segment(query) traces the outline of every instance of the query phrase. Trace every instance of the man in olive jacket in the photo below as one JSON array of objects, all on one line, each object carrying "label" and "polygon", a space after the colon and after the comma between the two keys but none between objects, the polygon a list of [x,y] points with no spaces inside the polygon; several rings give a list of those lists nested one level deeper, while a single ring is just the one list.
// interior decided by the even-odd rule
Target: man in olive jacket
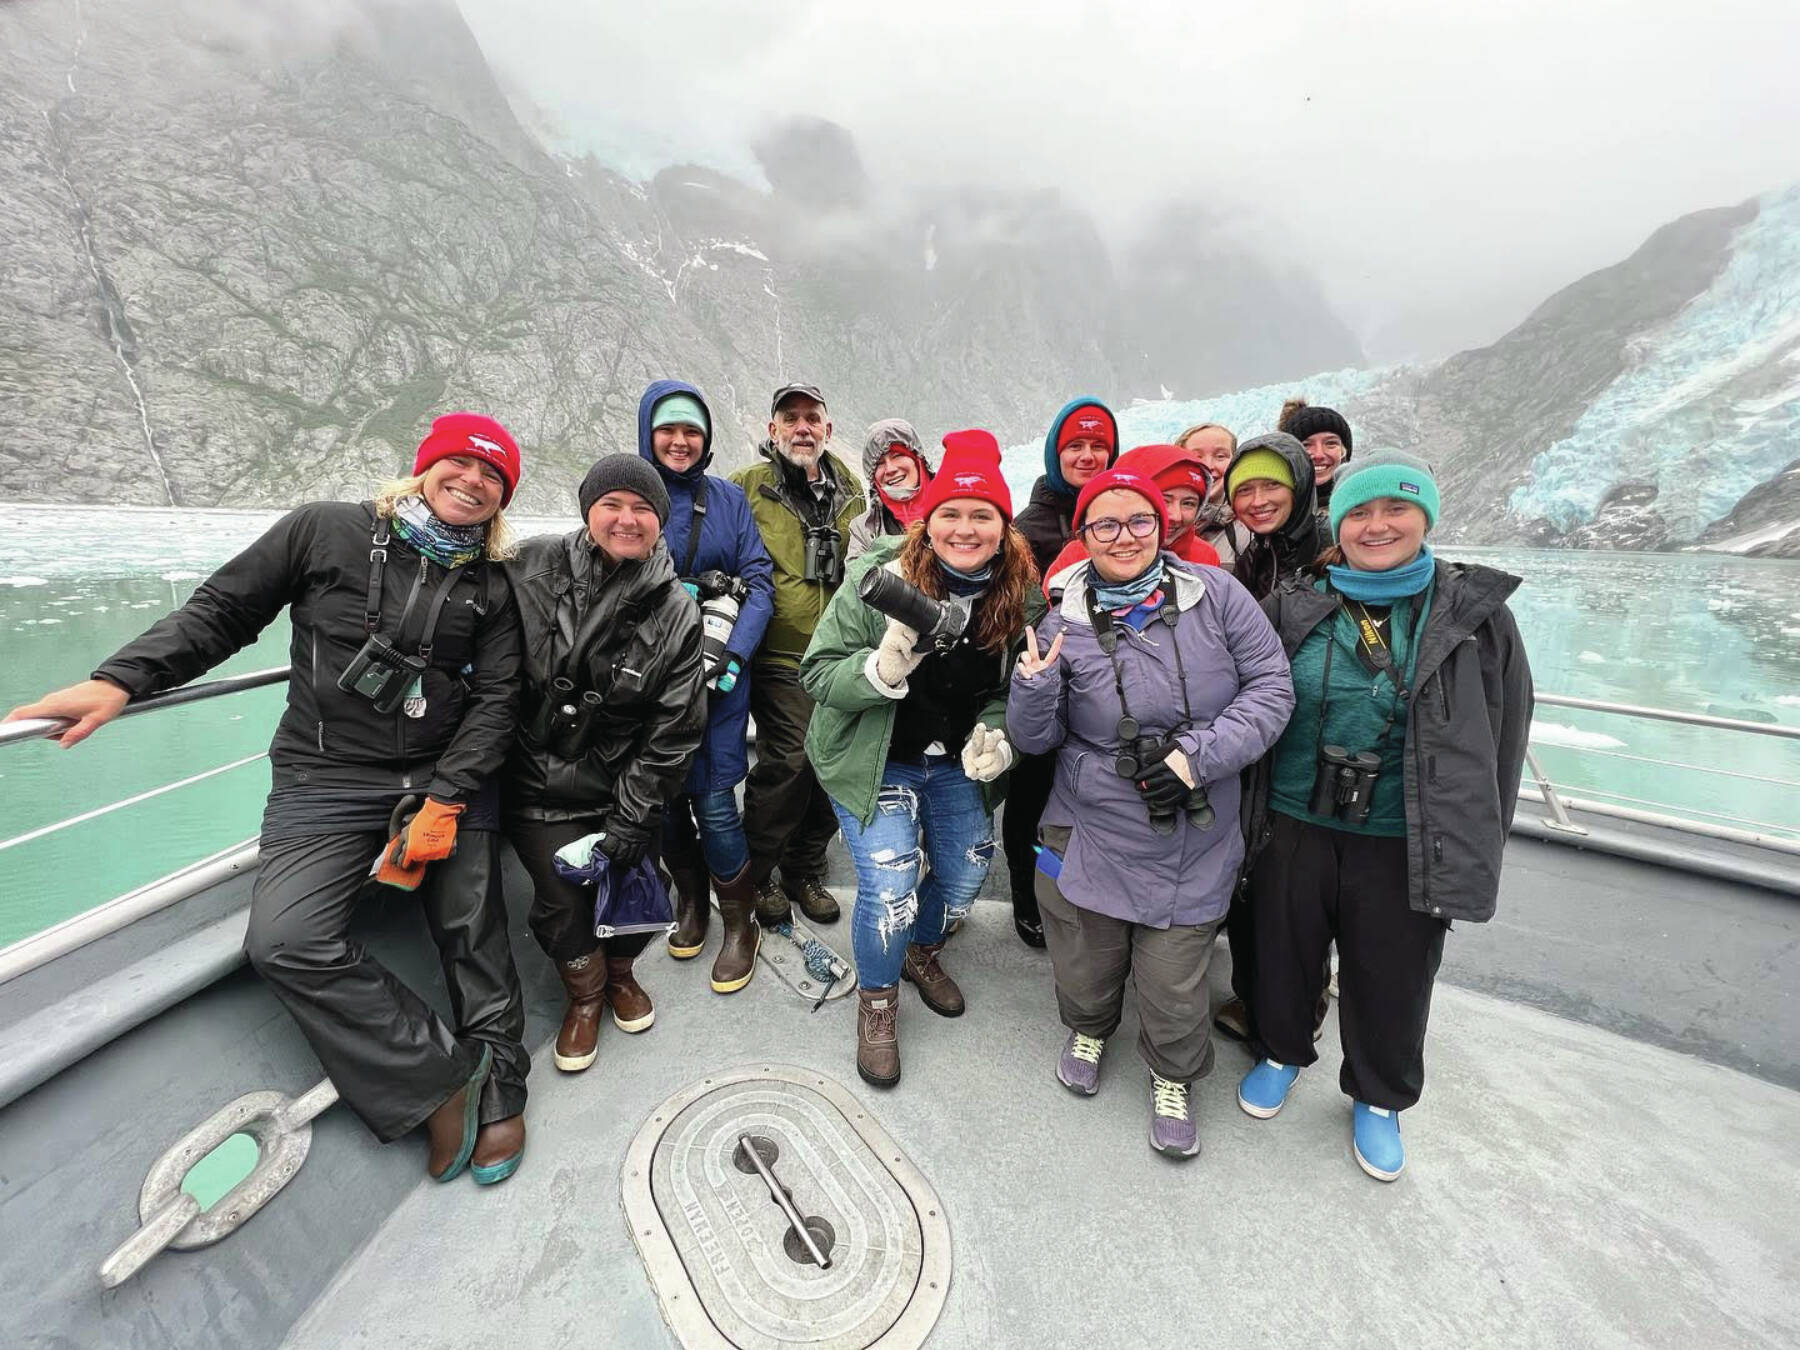
[{"label": "man in olive jacket", "polygon": [[788,384],[775,391],[761,461],[731,478],[744,491],[774,568],[774,611],[752,665],[751,712],[757,728],[756,759],[745,785],[745,826],[759,917],[766,923],[787,920],[796,901],[811,921],[833,922],[839,908],[825,887],[826,849],[838,828],[833,808],[807,761],[804,741],[814,705],[799,682],[799,663],[831,597],[842,582],[851,525],[867,507],[861,485],[845,464],[827,449],[832,427],[822,393],[811,385]]}]

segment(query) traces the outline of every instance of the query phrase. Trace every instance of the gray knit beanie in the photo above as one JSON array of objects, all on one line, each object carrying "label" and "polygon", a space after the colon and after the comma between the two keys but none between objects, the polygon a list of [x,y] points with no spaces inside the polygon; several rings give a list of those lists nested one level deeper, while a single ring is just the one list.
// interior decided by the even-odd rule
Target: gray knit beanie
[{"label": "gray knit beanie", "polygon": [[652,507],[662,525],[667,525],[671,507],[668,492],[655,468],[640,456],[626,453],[615,453],[604,456],[594,463],[579,486],[577,497],[584,520],[595,503],[608,493],[617,490],[629,491],[645,499]]}]

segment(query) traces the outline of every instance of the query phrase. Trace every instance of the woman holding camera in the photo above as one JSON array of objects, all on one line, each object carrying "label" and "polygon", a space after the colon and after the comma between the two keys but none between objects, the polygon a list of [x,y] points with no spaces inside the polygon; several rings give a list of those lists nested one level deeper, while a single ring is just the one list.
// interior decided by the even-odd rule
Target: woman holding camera
[{"label": "woman holding camera", "polygon": [[638,416],[639,454],[654,467],[668,492],[670,504],[665,540],[681,581],[702,605],[707,714],[706,731],[681,793],[671,804],[664,834],[665,861],[675,884],[677,927],[666,940],[671,957],[690,960],[703,950],[710,918],[709,887],[718,893],[724,936],[711,972],[711,987],[718,993],[733,993],[751,982],[759,939],[747,843],[735,791],[746,776],[751,660],[773,612],[772,565],[742,488],[705,472],[713,457],[709,408],[694,385],[665,380],[651,383],[641,396]]},{"label": "woman holding camera", "polygon": [[1248,892],[1255,924],[1253,1024],[1262,1057],[1238,1088],[1241,1108],[1259,1119],[1279,1113],[1302,1067],[1313,1062],[1313,1010],[1324,985],[1326,948],[1335,939],[1340,959],[1341,1090],[1352,1099],[1352,1149],[1361,1168],[1380,1180],[1393,1181],[1405,1165],[1397,1115],[1418,1101],[1423,1084],[1423,1048],[1432,986],[1451,920],[1486,921],[1494,914],[1502,850],[1513,815],[1532,707],[1532,683],[1523,643],[1505,602],[1519,579],[1483,566],[1438,562],[1424,540],[1439,516],[1439,493],[1428,464],[1398,451],[1378,451],[1340,470],[1329,513],[1337,544],[1311,576],[1287,582],[1266,605],[1292,663],[1297,708],[1286,732],[1252,779],[1247,829],[1252,855]]},{"label": "woman holding camera", "polygon": [[1186,564],[1160,550],[1169,526],[1156,482],[1130,469],[1096,474],[1078,498],[1073,526],[1087,542],[1090,559],[1062,574],[1060,600],[1032,634],[1011,681],[1007,733],[1027,753],[1056,753],[1054,787],[1042,820],[1035,884],[1054,970],[1060,1018],[1069,1033],[1056,1069],[1060,1082],[1080,1095],[1096,1092],[1103,1046],[1119,1024],[1127,980],[1136,986],[1140,1019],[1139,1050],[1152,1072],[1151,1146],[1180,1158],[1200,1151],[1188,1088],[1213,1067],[1205,973],[1244,849],[1238,825],[1240,770],[1259,759],[1279,736],[1294,702],[1286,659],[1266,618],[1244,589],[1220,570]]},{"label": "woman holding camera", "polygon": [[505,830],[535,888],[529,924],[542,950],[555,962],[569,1000],[553,1053],[558,1070],[583,1071],[596,1059],[601,1014],[609,1002],[617,1027],[639,1033],[653,1025],[654,1007],[632,972],[649,933],[596,938],[594,889],[565,879],[555,868],[556,851],[598,831],[600,849],[614,868],[631,868],[660,850],[663,804],[678,792],[707,724],[700,619],[694,602],[681,585],[661,534],[671,512],[668,492],[655,468],[637,456],[618,452],[596,461],[577,490],[584,526],[568,534],[526,540],[511,570],[525,640],[521,729],[502,782]]},{"label": "woman holding camera", "polygon": [[927,489],[923,518],[901,539],[878,540],[854,565],[821,621],[801,666],[801,681],[817,705],[806,739],[808,756],[836,811],[859,877],[851,935],[859,976],[858,1073],[881,1088],[898,1083],[897,995],[900,979],[915,984],[925,1005],[940,1016],[961,1016],[964,995],[938,962],[947,926],[968,912],[987,874],[994,849],[991,818],[1013,755],[1003,727],[1008,675],[1028,622],[1042,608],[1028,547],[1011,522],[1011,501],[994,436],[974,429],[949,434],[940,470]]},{"label": "woman holding camera", "polygon": [[[8,715],[75,719],[60,741],[72,746],[118,715],[130,701],[186,684],[245,646],[287,608],[292,630],[287,704],[270,746],[271,789],[265,808],[245,946],[248,959],[293,1016],[340,1095],[378,1139],[387,1143],[424,1124],[429,1136],[428,1173],[446,1182],[471,1165],[480,1185],[503,1181],[522,1159],[528,1057],[522,1042],[525,1018],[499,887],[495,803],[490,783],[513,738],[521,661],[517,612],[499,562],[513,548],[502,513],[518,482],[521,456],[510,434],[490,417],[457,412],[438,418],[419,447],[410,477],[385,485],[371,502],[318,502],[296,508],[199,586],[187,602],[104,663],[91,678]],[[443,966],[458,1024],[454,1028],[349,936],[351,921],[377,858],[380,880],[417,893]]]}]

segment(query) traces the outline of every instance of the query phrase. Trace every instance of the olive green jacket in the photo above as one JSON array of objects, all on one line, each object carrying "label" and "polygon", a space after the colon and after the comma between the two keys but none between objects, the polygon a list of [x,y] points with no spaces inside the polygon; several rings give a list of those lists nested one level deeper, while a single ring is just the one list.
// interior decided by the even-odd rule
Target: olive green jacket
[{"label": "olive green jacket", "polygon": [[[805,580],[806,520],[773,459],[773,450],[765,443],[761,461],[731,476],[731,481],[743,489],[773,566],[774,609],[755,660],[797,666],[836,588]],[[840,558],[848,547],[852,524],[867,508],[861,484],[844,463],[827,450],[825,457],[835,475],[837,485],[832,522],[840,537]]]},{"label": "olive green jacket", "polygon": [[[859,599],[858,584],[865,572],[893,561],[904,539],[899,536],[878,539],[849,566],[845,582],[829,604],[801,663],[801,683],[815,703],[805,742],[808,759],[827,794],[866,825],[874,818],[898,704],[871,684],[865,669],[885,630],[888,617]],[[976,721],[1004,731],[1010,674],[1025,643],[1022,629],[1012,640],[1004,657],[995,656],[993,691],[980,710]],[[1045,598],[1034,584],[1026,594],[1025,623],[1035,624],[1046,612]],[[1002,802],[1006,778],[1005,774],[981,785],[990,813]]]}]

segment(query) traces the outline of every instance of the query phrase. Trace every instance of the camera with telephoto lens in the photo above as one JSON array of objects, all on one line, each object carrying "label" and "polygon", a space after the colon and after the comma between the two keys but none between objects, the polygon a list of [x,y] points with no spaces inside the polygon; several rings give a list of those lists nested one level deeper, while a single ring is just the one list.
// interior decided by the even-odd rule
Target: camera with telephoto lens
[{"label": "camera with telephoto lens", "polygon": [[1309,807],[1312,815],[1336,819],[1352,825],[1366,824],[1372,807],[1372,795],[1381,767],[1380,756],[1371,752],[1350,752],[1345,747],[1327,744],[1320,748],[1319,761]]},{"label": "camera with telephoto lens", "polygon": [[845,569],[843,538],[836,529],[831,527],[808,527],[805,533],[803,580],[830,586],[837,586],[843,581]]},{"label": "camera with telephoto lens", "polygon": [[708,570],[695,577],[693,584],[702,620],[703,670],[707,685],[713,686],[722,671],[732,634],[744,603],[749,595],[749,585],[742,578],[730,576],[718,570]]},{"label": "camera with telephoto lens", "polygon": [[339,688],[368,700],[378,713],[391,713],[399,707],[407,691],[426,669],[426,663],[421,657],[405,655],[379,634],[371,634],[343,671],[337,682]]},{"label": "camera with telephoto lens", "polygon": [[593,733],[594,720],[602,705],[602,698],[592,690],[578,692],[573,681],[559,675],[550,681],[534,727],[535,738],[562,759],[575,760],[585,753]]},{"label": "camera with telephoto lens", "polygon": [[[1115,757],[1115,770],[1119,776],[1135,783],[1150,768],[1168,757],[1171,745],[1156,737],[1135,734],[1129,736],[1121,735],[1121,746]],[[1204,786],[1195,786],[1189,789],[1180,810],[1192,827],[1203,830],[1211,827],[1216,819]],[[1152,828],[1160,835],[1172,835],[1176,827],[1176,810],[1162,811],[1152,808],[1150,814]],[[1121,726],[1135,733],[1137,725],[1134,719],[1121,720]]]},{"label": "camera with telephoto lens", "polygon": [[972,613],[972,600],[960,597],[934,599],[896,574],[883,567],[874,567],[864,574],[858,589],[859,598],[872,608],[912,629],[919,635],[914,648],[915,652],[947,651],[967,629]]}]

